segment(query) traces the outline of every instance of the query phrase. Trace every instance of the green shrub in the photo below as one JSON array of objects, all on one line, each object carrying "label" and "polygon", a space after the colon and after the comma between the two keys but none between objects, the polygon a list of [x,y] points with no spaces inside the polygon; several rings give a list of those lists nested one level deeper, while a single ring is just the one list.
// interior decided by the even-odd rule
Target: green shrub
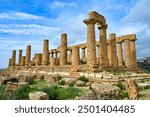
[{"label": "green shrub", "polygon": [[70,85],[68,86],[73,87],[75,84],[75,82],[72,82],[68,84]]},{"label": "green shrub", "polygon": [[49,95],[49,99],[52,100],[56,100],[58,96],[58,87],[56,86],[53,86],[49,87],[45,87],[42,89],[40,90],[48,94]]},{"label": "green shrub", "polygon": [[5,85],[1,84],[0,87],[0,100],[4,100],[8,98],[7,97],[4,92],[5,88]]},{"label": "green shrub", "polygon": [[63,77],[59,75],[56,77],[57,81],[60,81],[62,78]]},{"label": "green shrub", "polygon": [[65,85],[65,81],[64,80],[60,80],[59,83],[59,85]]},{"label": "green shrub", "polygon": [[85,76],[81,76],[77,79],[79,80],[87,82],[89,81]]},{"label": "green shrub", "polygon": [[127,98],[128,98],[128,93],[125,91],[121,91],[120,95],[122,99]]},{"label": "green shrub", "polygon": [[114,85],[118,87],[122,90],[126,89],[125,88],[122,82],[118,82],[118,83]]}]

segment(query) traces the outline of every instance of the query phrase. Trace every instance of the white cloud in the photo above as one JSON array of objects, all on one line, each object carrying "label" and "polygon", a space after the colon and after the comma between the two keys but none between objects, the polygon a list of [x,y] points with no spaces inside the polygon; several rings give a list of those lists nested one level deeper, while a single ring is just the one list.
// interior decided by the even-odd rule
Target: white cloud
[{"label": "white cloud", "polygon": [[25,13],[21,12],[2,12],[4,13],[0,13],[0,19],[5,19],[9,20],[7,19],[14,20],[36,20],[44,18],[40,16],[37,16]]},{"label": "white cloud", "polygon": [[59,28],[52,27],[48,26],[39,25],[35,24],[0,24],[0,32],[5,33],[15,34],[24,35],[36,35],[34,36],[38,35],[47,36],[54,32],[59,31]]},{"label": "white cloud", "polygon": [[50,6],[51,9],[54,9],[68,7],[75,7],[78,6],[74,3],[69,3],[57,1],[54,1]]}]

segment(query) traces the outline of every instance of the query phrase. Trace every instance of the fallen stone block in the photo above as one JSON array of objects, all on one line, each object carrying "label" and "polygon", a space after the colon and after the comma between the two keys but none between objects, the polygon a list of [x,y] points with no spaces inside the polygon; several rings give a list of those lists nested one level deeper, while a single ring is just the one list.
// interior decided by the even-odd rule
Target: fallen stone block
[{"label": "fallen stone block", "polygon": [[49,98],[48,94],[44,92],[40,91],[36,91],[38,92],[30,92],[29,95],[29,99],[32,100],[48,100]]}]

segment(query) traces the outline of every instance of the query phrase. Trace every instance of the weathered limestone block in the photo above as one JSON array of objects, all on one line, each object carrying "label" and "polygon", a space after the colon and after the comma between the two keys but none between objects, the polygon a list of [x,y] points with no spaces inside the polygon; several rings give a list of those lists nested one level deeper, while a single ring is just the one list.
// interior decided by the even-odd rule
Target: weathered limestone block
[{"label": "weathered limestone block", "polygon": [[42,54],[38,53],[36,53],[35,56],[35,65],[37,66],[41,66],[42,58]]},{"label": "weathered limestone block", "polygon": [[60,66],[65,65],[67,65],[67,34],[63,33],[61,36],[61,40],[60,51]]},{"label": "weathered limestone block", "polygon": [[128,93],[129,98],[132,99],[138,99],[139,97],[138,90],[138,86],[135,81],[136,80],[129,79],[125,81],[125,88]]},{"label": "weathered limestone block", "polygon": [[48,100],[49,98],[48,94],[44,92],[40,91],[36,91],[38,92],[30,92],[29,95],[29,99],[32,100]]},{"label": "weathered limestone block", "polygon": [[20,76],[19,81],[20,82],[29,82],[27,83],[32,84],[34,80],[34,76]]},{"label": "weathered limestone block", "polygon": [[31,58],[31,45],[28,45],[26,49],[26,53],[25,64],[26,66],[30,66],[29,65]]},{"label": "weathered limestone block", "polygon": [[77,86],[83,86],[81,87],[85,86],[86,83],[84,81],[78,80],[76,83]]},{"label": "weathered limestone block", "polygon": [[18,90],[18,83],[12,82],[7,82],[5,89],[5,92],[14,91]]},{"label": "weathered limestone block", "polygon": [[43,47],[42,61],[42,65],[49,65],[49,40],[44,40]]},{"label": "weathered limestone block", "polygon": [[1,82],[1,83],[6,85],[8,81],[9,83],[10,81],[13,82],[17,81],[17,78],[16,77],[12,77],[8,76],[10,77],[2,77]]},{"label": "weathered limestone block", "polygon": [[94,93],[90,90],[85,92],[84,92],[78,96],[75,97],[74,100],[96,100],[97,99]]},{"label": "weathered limestone block", "polygon": [[104,83],[93,83],[92,85],[91,83],[91,88],[94,93],[95,94],[97,99],[100,100],[115,100],[120,99],[120,89],[117,87],[110,85],[112,84]]}]

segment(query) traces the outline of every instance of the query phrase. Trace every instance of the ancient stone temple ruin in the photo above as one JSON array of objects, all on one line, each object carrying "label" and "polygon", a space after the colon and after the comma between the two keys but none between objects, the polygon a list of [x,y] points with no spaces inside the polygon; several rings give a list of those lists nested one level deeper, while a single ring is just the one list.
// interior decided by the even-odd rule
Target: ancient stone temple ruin
[{"label": "ancient stone temple ruin", "polygon": [[[104,71],[137,71],[138,69],[136,62],[136,50],[135,41],[137,40],[135,34],[133,34],[118,36],[114,33],[109,34],[109,36],[107,39],[107,31],[108,25],[104,16],[101,15],[94,11],[93,11],[88,14],[88,18],[84,20],[83,21],[83,22],[87,28],[87,36],[86,43],[78,44],[79,45],[68,46],[67,42],[68,38],[66,33],[61,34],[61,42],[59,46],[55,49],[49,49],[49,40],[44,40],[43,45],[43,53],[35,53],[35,55],[32,60],[31,57],[31,45],[28,45],[26,49],[26,56],[22,55],[23,50],[19,50],[18,63],[16,61],[16,50],[12,50],[12,58],[9,59],[9,67],[7,68],[14,69],[19,69],[27,72],[36,73],[42,73],[50,75],[57,75],[59,74],[63,76],[70,77],[77,77],[83,75],[87,77],[92,77],[97,78],[101,77],[100,73]],[[99,32],[99,38],[97,42],[96,38],[95,33],[95,28],[96,24]]]}]

